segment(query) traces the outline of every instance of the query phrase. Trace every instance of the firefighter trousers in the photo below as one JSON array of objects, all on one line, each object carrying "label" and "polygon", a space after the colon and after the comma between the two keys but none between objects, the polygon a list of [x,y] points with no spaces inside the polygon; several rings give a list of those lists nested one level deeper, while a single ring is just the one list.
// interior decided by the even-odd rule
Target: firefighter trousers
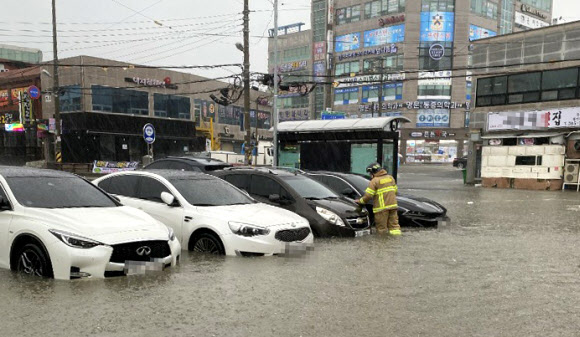
[{"label": "firefighter trousers", "polygon": [[400,230],[397,211],[396,209],[392,210],[387,210],[379,212],[374,214],[377,231],[378,234],[387,234],[391,230]]}]

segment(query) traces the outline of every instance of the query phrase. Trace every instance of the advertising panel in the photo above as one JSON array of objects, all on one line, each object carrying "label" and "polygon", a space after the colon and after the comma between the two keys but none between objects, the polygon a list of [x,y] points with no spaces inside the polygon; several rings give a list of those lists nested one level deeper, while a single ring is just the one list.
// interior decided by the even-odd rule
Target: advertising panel
[{"label": "advertising panel", "polygon": [[4,106],[8,105],[9,101],[9,94],[8,90],[0,90],[0,106]]},{"label": "advertising panel", "polygon": [[373,47],[388,44],[402,42],[404,41],[405,29],[405,24],[392,26],[376,29],[364,32],[364,47]]},{"label": "advertising panel", "polygon": [[478,40],[484,38],[497,36],[497,33],[491,30],[486,29],[475,25],[470,24],[469,33],[469,40],[472,41]]},{"label": "advertising panel", "polygon": [[324,82],[324,76],[326,75],[325,62],[323,61],[317,61],[319,62],[314,62],[313,67],[314,78],[314,82],[315,82],[319,83]]},{"label": "advertising panel", "polygon": [[433,72],[418,72],[418,85],[452,85],[452,71],[435,71]]},{"label": "advertising panel", "polygon": [[138,166],[140,162],[119,162],[99,161],[95,160],[93,166],[93,173],[101,173],[105,174],[110,173],[124,171],[130,171],[135,170]]},{"label": "advertising panel", "polygon": [[420,41],[427,41],[452,42],[454,37],[454,12],[421,12],[420,37]]},{"label": "advertising panel", "polygon": [[360,48],[360,33],[351,33],[353,34],[349,34],[338,36],[336,37],[335,50],[335,52],[342,52],[347,51],[356,50]]},{"label": "advertising panel", "polygon": [[515,12],[515,23],[531,29],[539,28],[544,27],[549,25],[547,22],[540,20],[525,14],[519,12]]},{"label": "advertising panel", "polygon": [[307,108],[303,109],[295,109],[285,110],[279,111],[279,122],[288,121],[308,120],[309,118],[309,110],[310,109]]},{"label": "advertising panel", "polygon": [[325,42],[323,41],[321,42],[315,42],[313,46],[313,57],[314,61],[323,61],[325,60],[326,52],[325,47],[326,49]]},{"label": "advertising panel", "polygon": [[443,109],[430,109],[428,110],[418,110],[417,121],[416,127],[449,127],[449,123],[450,115],[449,110]]},{"label": "advertising panel", "polygon": [[535,111],[515,112],[511,111],[505,112],[492,112],[488,114],[487,131],[516,130],[538,130],[560,128],[576,128],[580,127],[580,107],[545,110]]}]

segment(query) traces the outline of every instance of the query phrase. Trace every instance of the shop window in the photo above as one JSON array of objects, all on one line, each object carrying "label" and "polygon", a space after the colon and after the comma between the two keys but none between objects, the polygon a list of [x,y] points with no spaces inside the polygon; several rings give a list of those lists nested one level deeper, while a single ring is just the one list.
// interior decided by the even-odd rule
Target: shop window
[{"label": "shop window", "polygon": [[166,95],[154,93],[154,102],[155,116],[160,117],[172,118],[181,119],[190,119],[191,115],[190,111],[191,107],[190,99],[186,97],[171,95]]}]

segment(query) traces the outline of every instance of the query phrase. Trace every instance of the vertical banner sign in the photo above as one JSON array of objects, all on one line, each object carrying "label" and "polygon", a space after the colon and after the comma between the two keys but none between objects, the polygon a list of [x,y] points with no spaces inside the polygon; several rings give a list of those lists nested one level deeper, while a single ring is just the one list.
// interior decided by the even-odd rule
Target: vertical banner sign
[{"label": "vertical banner sign", "polygon": [[28,93],[26,92],[20,92],[20,100],[21,116],[23,116],[23,118],[24,124],[28,124],[31,122],[32,110],[32,106],[30,97]]}]

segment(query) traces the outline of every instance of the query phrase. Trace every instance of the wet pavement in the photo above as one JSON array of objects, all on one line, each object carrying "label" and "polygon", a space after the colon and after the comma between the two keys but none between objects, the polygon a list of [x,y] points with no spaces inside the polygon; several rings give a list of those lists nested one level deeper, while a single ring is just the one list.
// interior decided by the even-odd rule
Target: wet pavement
[{"label": "wet pavement", "polygon": [[406,230],[399,238],[369,236],[361,238],[316,240],[314,251],[301,258],[227,258],[202,256],[185,253],[179,268],[160,273],[103,280],[69,281],[42,280],[18,276],[6,270],[0,270],[0,336],[358,336],[580,336],[580,195],[575,192],[547,192],[487,189],[462,185],[460,171],[447,166],[403,166],[399,179],[400,191],[433,199],[447,206],[451,222],[435,230]]}]

